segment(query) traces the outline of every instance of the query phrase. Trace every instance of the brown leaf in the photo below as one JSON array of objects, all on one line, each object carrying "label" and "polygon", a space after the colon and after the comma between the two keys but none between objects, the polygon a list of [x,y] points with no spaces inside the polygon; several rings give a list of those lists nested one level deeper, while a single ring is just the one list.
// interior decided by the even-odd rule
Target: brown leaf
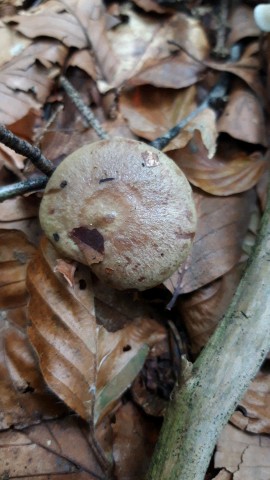
[{"label": "brown leaf", "polygon": [[22,197],[18,197],[7,200],[1,204],[0,217],[0,222],[7,222],[32,218],[37,216],[38,212],[38,203],[33,201],[33,200],[28,198]]},{"label": "brown leaf", "polygon": [[29,315],[32,324],[29,330],[29,337],[39,356],[40,366],[45,380],[52,390],[71,408],[88,421],[92,418],[92,413],[95,394],[96,372],[96,325],[94,311],[94,303],[90,275],[83,266],[75,273],[75,284],[74,288],[69,287],[63,277],[53,271],[58,256],[51,244],[45,238],[41,244],[41,248],[35,259],[30,264],[28,270],[28,286],[30,294]]},{"label": "brown leaf", "polygon": [[117,65],[117,61],[106,35],[106,26],[104,6],[101,0],[92,0],[91,2],[84,0],[77,2],[73,0],[57,1],[51,0],[37,8],[32,10],[26,15],[18,15],[10,17],[9,21],[16,22],[18,31],[31,38],[45,36],[60,40],[68,47],[74,47],[80,49],[91,46],[94,52],[100,68],[106,80],[113,79]]},{"label": "brown leaf", "polygon": [[215,468],[225,467],[227,471],[232,472],[232,480],[269,480],[270,466],[269,447],[270,443],[268,437],[253,435],[243,432],[228,424],[223,430],[217,444],[217,450],[214,458]]},{"label": "brown leaf", "polygon": [[[31,296],[29,306],[29,314],[32,325],[29,329],[30,339],[39,356],[40,364],[45,380],[53,391],[71,408],[84,418],[88,420],[93,420],[92,410],[96,396],[94,420],[99,421],[107,413],[112,410],[122,394],[130,385],[142,367],[149,350],[155,343],[166,337],[166,332],[163,326],[144,314],[136,317],[132,311],[132,322],[117,332],[109,333],[102,327],[98,328],[97,351],[95,346],[96,332],[96,326],[93,314],[93,294],[91,283],[90,271],[85,267],[80,265],[74,276],[75,284],[73,288],[69,287],[61,274],[56,273],[54,268],[57,258],[57,253],[47,240],[42,240],[40,251],[28,268],[28,283]],[[97,380],[96,377],[96,363],[97,365]]]},{"label": "brown leaf", "polygon": [[184,323],[189,337],[191,352],[195,355],[199,354],[202,348],[203,348],[214,331],[218,323],[225,313],[235,292],[241,277],[243,267],[237,266],[222,277],[207,285],[187,295],[181,295],[178,300],[178,307],[181,319]]},{"label": "brown leaf", "polygon": [[176,13],[169,18],[159,17],[153,18],[153,16],[144,14],[124,4],[120,13],[128,17],[128,21],[108,33],[113,48],[119,59],[117,73],[111,84],[98,84],[102,93],[110,88],[120,86],[124,81],[134,85],[149,84],[164,87],[179,88],[189,86],[196,82],[204,68],[200,63],[193,60],[186,53],[175,54],[175,49],[178,53],[178,48],[167,43],[173,41],[185,48],[192,54],[201,60],[206,56],[209,50],[209,44],[203,29],[198,21],[182,13]]},{"label": "brown leaf", "polygon": [[257,96],[240,82],[235,82],[234,87],[231,92],[229,101],[225,107],[222,115],[218,121],[218,128],[219,132],[226,132],[234,138],[247,142],[256,144],[260,144],[264,146],[268,146],[268,141],[266,133],[264,113],[263,108]]},{"label": "brown leaf", "polygon": [[1,44],[0,63],[1,66],[6,62],[10,61],[13,57],[18,55],[30,44],[30,40],[24,37],[13,29],[1,23],[0,26],[0,42]]},{"label": "brown leaf", "polygon": [[[153,140],[160,136],[164,135],[170,128],[174,126],[194,110],[196,106],[195,99],[196,90],[194,86],[178,91],[166,89],[160,89],[148,86],[142,86],[123,93],[120,98],[120,110],[124,117],[128,120],[131,130],[138,135],[149,140]],[[216,121],[216,116],[213,110],[207,108],[201,112],[182,129],[178,136],[171,141],[163,150],[166,151],[174,149],[183,148],[193,137],[194,130],[200,130],[203,142],[208,150],[210,158],[215,154],[217,136]]]},{"label": "brown leaf", "polygon": [[266,161],[260,152],[247,153],[231,139],[229,144],[226,140],[219,141],[217,152],[214,157],[210,159],[207,151],[198,132],[195,132],[193,139],[188,144],[185,148],[169,152],[169,156],[174,159],[177,164],[183,171],[192,184],[213,195],[224,195],[226,196],[242,192],[251,188],[257,183],[260,177],[266,169],[267,165]]},{"label": "brown leaf", "polygon": [[[1,110],[0,121],[5,124],[10,125],[26,115],[30,109],[38,109],[47,97],[52,86],[52,80],[49,75],[52,70],[52,65],[58,64],[62,64],[66,53],[65,48],[57,42],[41,41],[30,45],[18,56],[3,66],[1,70],[0,77]],[[38,64],[35,60],[39,60]]]},{"label": "brown leaf", "polygon": [[220,71],[224,71],[229,72],[235,75],[241,79],[259,96],[261,100],[264,100],[266,96],[264,88],[262,84],[261,78],[259,74],[260,70],[260,46],[258,41],[254,41],[256,42],[249,43],[241,57],[238,62],[225,61],[227,62],[218,62],[206,60],[204,63],[209,67],[215,70]]},{"label": "brown leaf", "polygon": [[54,272],[60,273],[63,275],[70,287],[74,287],[75,283],[74,275],[76,270],[77,265],[76,262],[61,259],[57,259],[56,261],[56,265],[54,269]]},{"label": "brown leaf", "polygon": [[157,1],[153,0],[133,0],[133,4],[134,3],[141,8],[147,12],[167,13],[173,12],[173,9],[170,8],[165,6],[160,6]]},{"label": "brown leaf", "polygon": [[253,9],[247,5],[243,4],[241,5],[233,6],[231,16],[230,14],[229,23],[230,29],[227,40],[229,45],[232,45],[247,37],[259,37],[260,31],[258,27],[255,22],[254,17]]},{"label": "brown leaf", "polygon": [[235,412],[231,419],[232,423],[239,428],[248,432],[260,434],[270,434],[270,377],[269,362],[267,359],[265,363],[250,385],[239,405],[245,410],[245,417],[240,411]]},{"label": "brown leaf", "polygon": [[191,252],[184,266],[172,275],[165,283],[166,287],[172,292],[176,290],[180,293],[189,293],[215,280],[223,275],[233,268],[238,262],[241,256],[242,250],[242,243],[248,228],[251,214],[256,198],[253,191],[227,197],[215,197],[199,191],[195,191],[195,202],[197,206],[198,224]]},{"label": "brown leaf", "polygon": [[114,434],[113,455],[115,462],[115,472],[118,480],[136,480],[144,478],[159,434],[160,426],[156,419],[143,415],[139,409],[130,402],[120,408],[116,415],[116,421],[112,426]]},{"label": "brown leaf", "polygon": [[0,428],[5,429],[11,425],[23,426],[29,423],[39,422],[43,418],[51,418],[66,411],[63,407],[48,390],[41,376],[36,358],[27,338],[27,326],[26,307],[27,295],[25,283],[26,269],[30,259],[34,255],[35,249],[28,241],[23,232],[0,230],[0,263],[1,273],[0,296],[1,300],[0,325],[1,334],[0,345],[0,375],[1,379],[0,394],[0,407],[1,413]]},{"label": "brown leaf", "polygon": [[165,328],[154,320],[145,316],[141,316],[133,319],[132,323],[121,329],[116,332],[109,332],[104,328],[99,329],[98,342],[98,365],[97,388],[97,395],[95,407],[95,422],[103,418],[114,406],[122,394],[131,384],[141,369],[144,363],[150,348],[167,337]]},{"label": "brown leaf", "polygon": [[0,434],[0,474],[4,476],[9,475],[9,478],[37,479],[44,478],[54,478],[58,480],[94,480],[102,477],[102,472],[97,462],[87,438],[89,434],[87,426],[75,418],[67,417],[56,422],[52,421],[48,422],[19,431],[9,430]]}]

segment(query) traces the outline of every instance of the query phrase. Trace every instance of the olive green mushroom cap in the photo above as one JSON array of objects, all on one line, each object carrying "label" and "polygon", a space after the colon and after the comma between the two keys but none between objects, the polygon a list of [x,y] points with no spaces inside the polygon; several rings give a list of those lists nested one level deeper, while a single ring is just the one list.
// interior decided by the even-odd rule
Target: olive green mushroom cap
[{"label": "olive green mushroom cap", "polygon": [[163,153],[145,143],[125,138],[114,138],[86,145],[69,155],[57,168],[48,182],[40,208],[40,221],[46,235],[62,255],[88,265],[99,278],[117,289],[135,288],[142,290],[158,285],[170,276],[185,260],[190,250],[196,227],[196,215],[190,186],[185,176],[176,164]]}]

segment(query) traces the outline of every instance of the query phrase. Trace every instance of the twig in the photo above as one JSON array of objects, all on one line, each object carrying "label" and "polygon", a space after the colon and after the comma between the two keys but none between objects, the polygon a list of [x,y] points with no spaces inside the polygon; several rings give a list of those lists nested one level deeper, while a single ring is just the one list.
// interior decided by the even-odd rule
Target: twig
[{"label": "twig", "polygon": [[213,52],[215,56],[222,59],[227,58],[229,54],[229,50],[226,46],[226,38],[228,30],[228,16],[229,4],[229,0],[220,0],[220,1],[217,26],[216,31],[216,44]]},{"label": "twig", "polygon": [[0,202],[19,195],[35,190],[43,189],[46,185],[48,180],[47,176],[38,176],[40,177],[31,178],[27,179],[27,180],[12,184],[6,186],[0,187]]},{"label": "twig", "polygon": [[3,125],[0,125],[0,142],[12,149],[17,153],[29,158],[34,165],[42,172],[48,176],[51,176],[55,168],[52,162],[47,159],[42,153],[38,147],[32,145],[26,141],[21,139],[15,135]]},{"label": "twig", "polygon": [[269,350],[270,342],[270,288],[268,280],[270,276],[270,186],[269,184],[267,204],[256,246],[252,258],[229,309],[205,348],[194,364],[193,369],[189,371],[182,388],[176,387],[175,393],[167,411],[161,435],[146,480],[203,480],[214,448],[219,435],[260,366]]},{"label": "twig", "polygon": [[85,120],[88,126],[90,126],[94,129],[97,134],[101,139],[106,139],[110,136],[105,132],[100,123],[90,108],[90,107],[86,106],[82,98],[78,92],[67,79],[67,78],[61,75],[59,80],[61,85],[64,89],[71,100],[77,108]]},{"label": "twig", "polygon": [[218,82],[209,93],[202,103],[196,107],[193,111],[168,131],[162,136],[157,138],[149,144],[160,150],[164,149],[180,132],[185,126],[203,110],[208,107],[213,107],[217,100],[224,100],[227,94],[230,82],[230,74],[226,72],[222,73]]}]

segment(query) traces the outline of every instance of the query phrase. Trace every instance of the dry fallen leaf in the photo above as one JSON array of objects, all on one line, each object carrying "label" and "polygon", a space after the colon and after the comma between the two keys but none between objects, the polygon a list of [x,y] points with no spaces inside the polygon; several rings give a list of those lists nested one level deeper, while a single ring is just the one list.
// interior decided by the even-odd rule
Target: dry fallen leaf
[{"label": "dry fallen leaf", "polygon": [[28,297],[25,284],[26,268],[35,251],[34,247],[22,232],[0,230],[0,269],[1,273],[0,292],[0,328],[1,332],[0,351],[0,375],[1,379],[0,392],[0,429],[6,429],[12,425],[21,427],[30,423],[40,422],[44,418],[53,418],[65,412],[65,408],[48,389],[44,382],[38,367],[38,363],[27,337],[27,326],[26,303]]},{"label": "dry fallen leaf", "polygon": [[45,40],[29,45],[21,54],[5,64],[1,69],[0,76],[1,109],[0,122],[9,126],[26,115],[30,109],[34,109],[38,110],[45,101],[52,87],[53,83],[50,73],[55,69],[55,64],[62,64],[65,58],[66,52],[65,48],[58,42],[54,41],[43,41]]},{"label": "dry fallen leaf", "polygon": [[118,480],[136,480],[144,478],[159,434],[160,425],[155,418],[147,417],[138,409],[140,408],[129,402],[116,413],[115,423],[112,426],[114,435],[113,454],[115,465],[115,473]]},{"label": "dry fallen leaf", "polygon": [[269,360],[266,360],[264,365],[250,385],[239,405],[243,408],[245,415],[239,411],[235,412],[230,421],[239,428],[251,433],[264,434],[270,434],[270,379]]},{"label": "dry fallen leaf", "polygon": [[214,157],[210,159],[207,150],[203,144],[199,132],[195,132],[193,139],[188,144],[185,148],[180,149],[168,152],[169,156],[174,159],[177,164],[183,171],[192,184],[213,195],[222,195],[226,196],[242,192],[251,188],[256,184],[267,167],[267,163],[260,151],[256,151],[250,154],[244,151],[243,146],[238,144],[231,139],[229,143],[227,139],[221,140],[218,145],[217,152]]},{"label": "dry fallen leaf", "polygon": [[198,355],[214,331],[219,321],[221,320],[227,309],[235,292],[241,277],[243,268],[241,265],[234,268],[222,277],[203,287],[187,295],[180,295],[177,303],[181,321],[183,321],[189,337],[191,351],[194,355]]},{"label": "dry fallen leaf", "polygon": [[[194,86],[178,91],[167,89],[155,88],[147,85],[135,88],[126,92],[121,95],[119,104],[121,113],[128,121],[130,129],[139,136],[149,140],[153,140],[160,136],[164,135],[170,128],[174,126],[194,110],[196,106],[196,90]],[[192,139],[195,130],[200,130],[203,142],[208,151],[210,159],[215,154],[217,136],[216,121],[216,116],[213,110],[207,108],[201,112],[181,130],[181,132],[162,150],[165,151],[182,148]]]},{"label": "dry fallen leaf", "polygon": [[11,478],[22,478],[26,480],[30,478],[36,480],[43,478],[54,478],[58,480],[92,480],[103,478],[103,473],[94,454],[91,444],[89,429],[85,423],[73,417],[66,417],[55,421],[48,421],[36,426],[31,426],[23,430],[18,431],[10,430],[0,433],[0,475],[5,479],[7,475]]},{"label": "dry fallen leaf", "polygon": [[[55,266],[59,261],[57,252],[47,240],[43,239],[39,253],[28,267],[28,286],[30,294],[29,315],[32,324],[28,331],[30,339],[39,356],[41,370],[48,385],[65,403],[87,421],[99,421],[114,408],[120,397],[131,384],[143,365],[149,350],[153,345],[166,337],[166,330],[153,319],[144,315],[133,315],[132,322],[115,332],[108,332],[103,326],[97,327],[94,312],[94,301],[90,270],[79,264],[72,279],[74,286],[70,285]],[[105,326],[109,320],[104,320]]]},{"label": "dry fallen leaf", "polygon": [[63,276],[53,271],[58,257],[57,252],[47,240],[43,239],[39,252],[28,268],[27,277],[28,289],[30,294],[29,311],[29,317],[31,321],[31,325],[28,330],[30,340],[38,354],[42,373],[46,382],[50,387],[67,405],[78,413],[83,419],[90,420],[93,416],[93,412],[96,384],[96,326],[93,295],[90,275],[83,266],[75,274],[75,287],[69,287]]},{"label": "dry fallen leaf", "polygon": [[230,94],[229,102],[227,103],[223,112],[217,123],[218,131],[220,132],[224,132],[239,140],[256,144],[260,144],[266,147],[268,144],[263,107],[257,96],[241,82],[239,81],[234,83],[234,87]]},{"label": "dry fallen leaf", "polygon": [[217,445],[217,450],[214,459],[215,467],[218,468],[225,467],[227,471],[232,472],[232,480],[268,480],[270,473],[270,459],[269,455],[270,437],[258,435],[254,435],[243,432],[228,424],[223,430],[219,438]]},{"label": "dry fallen leaf", "polygon": [[[251,214],[254,209],[254,204],[256,200],[255,194],[252,190],[244,193],[227,197],[216,197],[199,191],[195,191],[195,201],[197,208],[198,221],[197,228],[191,252],[184,266],[173,274],[164,284],[172,293],[176,291],[179,293],[189,293],[212,282],[226,273],[234,267],[238,262],[242,253],[242,243],[248,228]],[[217,287],[210,287],[210,290]]]}]

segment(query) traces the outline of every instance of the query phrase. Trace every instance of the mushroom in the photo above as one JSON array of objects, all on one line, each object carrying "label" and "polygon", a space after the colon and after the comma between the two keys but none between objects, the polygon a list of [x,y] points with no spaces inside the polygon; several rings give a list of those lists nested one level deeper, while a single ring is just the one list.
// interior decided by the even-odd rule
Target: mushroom
[{"label": "mushroom", "polygon": [[99,279],[118,289],[134,288],[142,290],[158,285],[170,276],[186,259],[191,247],[196,225],[196,214],[190,186],[185,176],[176,164],[166,155],[158,150],[139,141],[126,138],[114,138],[85,145],[67,157],[56,169],[46,187],[40,208],[40,221],[46,235],[54,244],[61,254],[89,266]]},{"label": "mushroom", "polygon": [[257,25],[260,29],[261,30],[265,32],[270,32],[270,5],[264,4],[259,4],[255,7],[254,12],[254,18]]}]

